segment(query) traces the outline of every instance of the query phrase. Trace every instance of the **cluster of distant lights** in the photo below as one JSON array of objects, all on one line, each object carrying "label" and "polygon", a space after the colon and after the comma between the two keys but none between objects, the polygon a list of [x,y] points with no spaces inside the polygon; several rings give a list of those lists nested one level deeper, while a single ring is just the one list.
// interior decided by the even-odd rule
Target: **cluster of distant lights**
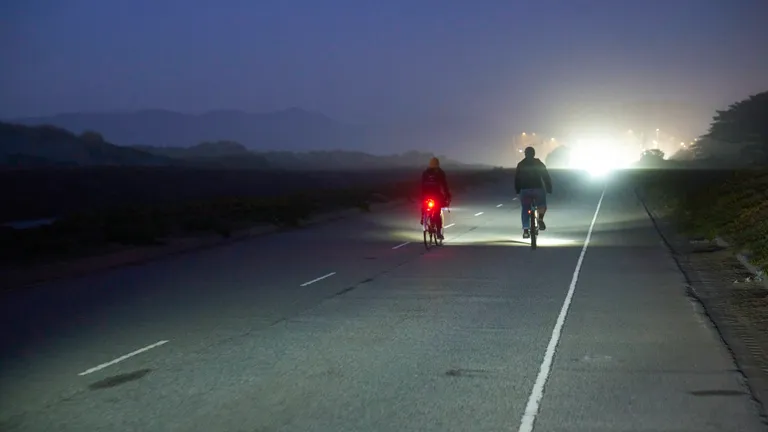
[{"label": "cluster of distant lights", "polygon": [[[653,140],[653,144],[657,144],[659,143],[658,138],[658,134],[662,131],[658,128],[655,129],[657,139]],[[680,142],[680,146],[682,147],[686,147],[690,145],[693,145],[695,141],[698,141],[698,138],[693,141],[691,141],[688,145],[684,142]],[[634,130],[630,129],[626,133],[633,134],[634,134]],[[524,136],[528,136],[527,132],[523,132],[519,135]],[[550,139],[551,142],[555,142],[556,140],[554,137]],[[536,133],[531,133],[530,136],[536,136]],[[519,149],[520,152],[522,152],[522,149]],[[674,139],[674,137],[670,138]]]},{"label": "cluster of distant lights", "polygon": [[[628,146],[624,148],[618,148],[612,144],[613,140],[609,139],[595,139],[585,140],[577,140],[577,146],[572,149],[569,164],[569,168],[587,171],[594,177],[602,177],[613,171],[628,168],[638,161],[640,156]],[[655,128],[656,139],[652,140],[653,145],[658,149],[660,129]],[[681,140],[680,147],[687,149],[696,142],[698,138],[688,144]],[[634,130],[628,129],[627,134],[634,135]],[[528,136],[527,132],[521,132],[522,137]],[[519,154],[524,152],[523,148],[518,148]],[[556,138],[551,138],[549,142],[556,142]],[[536,132],[529,135],[536,136]]]},{"label": "cluster of distant lights", "polygon": [[[554,137],[550,139],[550,142],[556,142],[556,140]],[[522,148],[518,148],[518,152],[521,153],[523,153],[523,149]],[[528,136],[526,132],[522,132],[521,135],[522,136]],[[532,133],[531,136],[536,136],[536,133]]]},{"label": "cluster of distant lights", "polygon": [[[680,146],[685,149],[688,149],[690,145],[691,146],[695,144],[694,143],[700,139],[697,138],[687,144],[683,141],[680,142]],[[656,146],[660,145],[659,144],[658,137],[659,139],[659,133],[662,131],[658,128],[655,129],[656,135],[656,139],[651,142]],[[630,129],[626,133],[633,134],[634,134],[634,130]],[[674,140],[674,136],[671,136],[670,139]]]}]

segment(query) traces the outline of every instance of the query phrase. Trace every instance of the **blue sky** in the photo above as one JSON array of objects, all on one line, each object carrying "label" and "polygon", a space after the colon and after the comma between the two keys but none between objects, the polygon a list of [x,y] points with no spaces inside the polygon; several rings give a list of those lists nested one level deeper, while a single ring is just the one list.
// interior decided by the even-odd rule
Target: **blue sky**
[{"label": "blue sky", "polygon": [[0,53],[5,60],[0,72],[0,117],[46,115],[64,112],[163,108],[187,112],[234,108],[257,112],[297,106],[318,111],[345,122],[385,122],[444,116],[483,117],[556,132],[584,123],[612,122],[637,124],[638,129],[665,122],[684,133],[702,133],[715,109],[768,88],[768,30],[764,25],[768,4],[763,0],[526,1],[310,0],[123,1],[103,0],[8,0],[0,5]]}]

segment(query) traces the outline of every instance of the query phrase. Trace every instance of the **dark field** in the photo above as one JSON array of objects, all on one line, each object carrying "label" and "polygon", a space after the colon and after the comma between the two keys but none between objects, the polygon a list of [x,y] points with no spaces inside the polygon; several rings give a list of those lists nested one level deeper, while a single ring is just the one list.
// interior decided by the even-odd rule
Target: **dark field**
[{"label": "dark field", "polygon": [[[207,200],[228,197],[276,197],[303,191],[337,189],[361,189],[403,184],[409,182],[416,184],[420,174],[419,170],[398,169],[367,172],[315,172],[193,169],[158,167],[96,167],[92,168],[75,168],[4,170],[0,171],[0,193],[3,198],[3,205],[0,209],[0,223],[17,220],[57,217],[71,213],[105,208],[114,206],[176,203],[193,200]],[[460,185],[463,178],[473,176],[473,172],[449,172]]]},{"label": "dark field", "polygon": [[[336,209],[357,207],[366,211],[371,203],[415,198],[419,192],[420,170],[398,170],[359,172],[277,172],[151,168],[74,168],[60,169],[5,171],[0,174],[0,185],[4,200],[2,221],[57,218],[53,224],[23,230],[0,228],[0,261],[6,264],[26,263],[101,253],[111,245],[156,245],[171,237],[215,233],[227,238],[234,231],[265,223],[286,227],[295,226],[315,214]],[[475,185],[501,179],[505,170],[453,170],[448,173],[451,188],[456,192]]]}]

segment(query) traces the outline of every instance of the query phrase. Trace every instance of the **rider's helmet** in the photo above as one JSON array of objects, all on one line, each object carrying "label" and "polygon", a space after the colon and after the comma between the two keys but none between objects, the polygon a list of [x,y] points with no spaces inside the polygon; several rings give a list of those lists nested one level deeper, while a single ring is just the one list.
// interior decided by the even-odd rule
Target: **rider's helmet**
[{"label": "rider's helmet", "polygon": [[429,161],[429,168],[438,168],[440,167],[440,163],[438,158],[436,157],[432,157]]},{"label": "rider's helmet", "polygon": [[535,156],[535,148],[530,146],[525,148],[524,153],[526,158],[530,158]]}]

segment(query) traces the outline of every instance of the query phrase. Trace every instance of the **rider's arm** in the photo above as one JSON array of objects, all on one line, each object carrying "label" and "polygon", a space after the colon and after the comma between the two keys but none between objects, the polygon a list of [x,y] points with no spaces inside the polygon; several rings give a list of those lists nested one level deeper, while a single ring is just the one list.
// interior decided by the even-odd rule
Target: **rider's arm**
[{"label": "rider's arm", "polygon": [[515,176],[514,185],[516,193],[519,195],[521,191],[520,182],[520,163],[518,163],[518,164],[515,171]]},{"label": "rider's arm", "polygon": [[551,194],[552,192],[552,183],[550,175],[546,166],[543,162],[541,162],[542,178],[544,182],[545,186],[546,192]]}]

